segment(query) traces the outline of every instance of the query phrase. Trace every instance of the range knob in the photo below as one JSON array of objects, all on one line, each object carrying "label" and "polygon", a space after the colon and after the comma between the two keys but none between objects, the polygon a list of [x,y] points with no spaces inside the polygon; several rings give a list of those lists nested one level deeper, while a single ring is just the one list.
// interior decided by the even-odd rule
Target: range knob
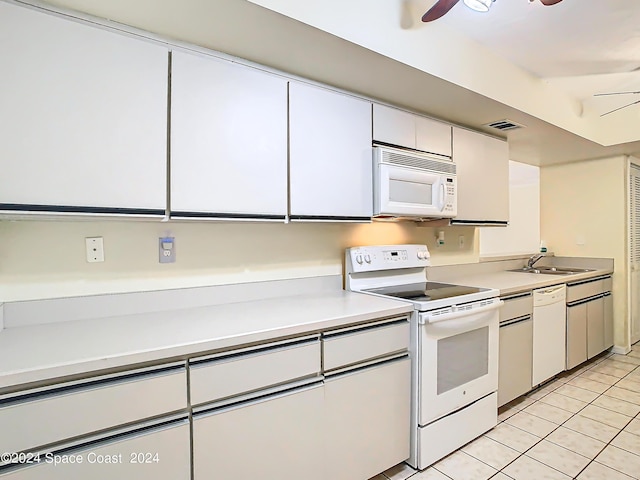
[{"label": "range knob", "polygon": [[369,256],[368,254],[364,256],[364,258],[365,262],[369,264],[371,263],[371,259],[370,254]]},{"label": "range knob", "polygon": [[356,257],[356,262],[359,264],[363,264],[363,256],[359,254]]},{"label": "range knob", "polygon": [[417,254],[418,259],[422,260],[426,258],[426,252],[420,251],[418,251]]}]

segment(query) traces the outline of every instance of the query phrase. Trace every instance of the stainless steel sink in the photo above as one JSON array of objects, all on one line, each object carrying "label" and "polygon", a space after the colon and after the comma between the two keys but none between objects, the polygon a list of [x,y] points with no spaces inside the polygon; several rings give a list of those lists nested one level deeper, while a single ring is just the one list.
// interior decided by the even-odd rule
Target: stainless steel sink
[{"label": "stainless steel sink", "polygon": [[586,269],[566,267],[550,267],[544,266],[531,268],[526,266],[518,269],[509,270],[507,271],[513,272],[517,272],[538,274],[559,275],[570,275],[594,271],[594,269]]}]

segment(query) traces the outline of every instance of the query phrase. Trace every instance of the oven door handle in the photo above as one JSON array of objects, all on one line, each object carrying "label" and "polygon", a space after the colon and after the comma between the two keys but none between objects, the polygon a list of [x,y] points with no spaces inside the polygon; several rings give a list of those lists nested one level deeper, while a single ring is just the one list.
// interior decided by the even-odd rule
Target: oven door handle
[{"label": "oven door handle", "polygon": [[[484,313],[499,309],[504,303],[502,299],[489,305],[472,309],[436,315],[433,315],[429,312],[420,313],[418,320],[419,324],[423,325],[427,323],[432,324],[447,321],[453,321],[451,326],[456,328],[465,323],[464,318],[470,316]],[[475,323],[473,320],[468,323]]]}]

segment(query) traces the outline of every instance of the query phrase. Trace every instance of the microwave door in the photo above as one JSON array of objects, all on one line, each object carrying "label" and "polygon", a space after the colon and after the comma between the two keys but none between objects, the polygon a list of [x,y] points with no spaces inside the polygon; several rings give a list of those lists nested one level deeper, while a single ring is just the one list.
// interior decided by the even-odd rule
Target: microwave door
[{"label": "microwave door", "polygon": [[439,175],[405,168],[386,165],[379,165],[378,200],[376,207],[376,214],[387,215],[403,215],[422,216],[437,215],[441,213],[444,207],[446,199],[446,189]]}]

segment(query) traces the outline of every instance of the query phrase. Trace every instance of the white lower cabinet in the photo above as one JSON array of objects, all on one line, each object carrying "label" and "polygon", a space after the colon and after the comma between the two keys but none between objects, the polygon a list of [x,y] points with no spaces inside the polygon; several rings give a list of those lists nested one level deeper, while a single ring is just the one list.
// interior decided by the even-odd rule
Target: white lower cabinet
[{"label": "white lower cabinet", "polygon": [[590,301],[586,304],[587,308],[587,355],[589,359],[595,356],[605,350],[604,333],[605,335],[604,314],[604,298],[601,297]]},{"label": "white lower cabinet", "polygon": [[311,338],[295,339],[229,352],[210,358],[195,358],[189,361],[191,377],[191,400],[201,404],[193,409],[193,480],[225,479],[252,480],[258,478],[287,480],[366,480],[407,459],[410,449],[411,364],[407,351],[409,347],[409,324],[405,316],[334,330]]},{"label": "white lower cabinet", "polygon": [[191,475],[190,469],[189,424],[187,418],[172,424],[119,436],[87,445],[40,455],[40,464],[0,471],[0,479],[5,480],[82,480],[86,479],[99,480],[138,480],[143,479],[166,480],[189,480]]},{"label": "white lower cabinet", "polygon": [[613,305],[613,299],[611,293],[607,292],[604,297],[604,348],[606,349],[612,347],[614,344]]},{"label": "white lower cabinet", "polygon": [[567,370],[571,369],[609,348],[614,345],[613,332],[613,304],[611,292],[611,277],[593,279],[568,284],[567,293],[567,349],[566,366]]},{"label": "white lower cabinet", "polygon": [[500,326],[499,333],[499,369],[498,406],[501,406],[526,393],[532,389],[533,347],[533,322],[530,315],[518,319],[514,319]]},{"label": "white lower cabinet", "polygon": [[198,480],[219,479],[250,480],[261,479],[298,480],[320,480],[324,478],[323,465],[319,458],[322,447],[322,414],[324,393],[322,383],[315,386],[303,388],[225,407],[213,411],[194,414],[193,423],[193,448],[194,478]]},{"label": "white lower cabinet", "polygon": [[183,362],[63,383],[41,390],[0,395],[0,452],[40,452],[40,462],[18,466],[5,458],[0,461],[0,480],[70,480],[98,479],[210,480],[215,479],[254,480],[258,478],[285,480],[366,480],[409,458],[410,437],[411,367],[407,316],[372,321],[368,323],[188,359],[188,374]]},{"label": "white lower cabinet", "polygon": [[410,449],[410,359],[406,357],[399,360],[395,360],[327,378],[325,385],[325,422],[326,436],[323,462],[326,466],[326,480],[366,480],[408,458]]},{"label": "white lower cabinet", "polygon": [[567,344],[566,369],[570,370],[587,360],[587,304],[583,303],[573,306],[567,306]]}]

